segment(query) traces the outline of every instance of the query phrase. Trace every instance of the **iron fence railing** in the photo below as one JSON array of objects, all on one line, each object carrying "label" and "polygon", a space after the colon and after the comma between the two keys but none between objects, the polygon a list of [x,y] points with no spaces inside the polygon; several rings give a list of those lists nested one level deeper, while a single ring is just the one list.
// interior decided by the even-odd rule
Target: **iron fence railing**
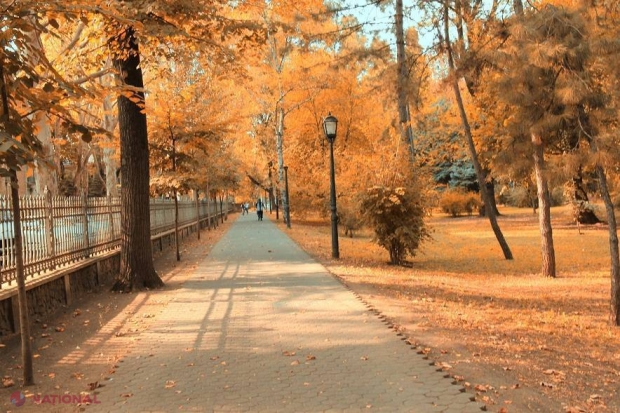
[{"label": "iron fence railing", "polygon": [[[20,212],[23,241],[24,273],[27,277],[53,270],[72,263],[118,248],[120,241],[120,198],[116,197],[89,198],[84,196],[78,197],[27,196],[20,198]],[[11,284],[16,278],[16,262],[12,212],[10,198],[0,195],[0,290],[4,283]],[[152,236],[174,229],[174,199],[150,199],[150,209],[151,231]],[[193,201],[178,201],[180,227],[218,214],[218,204],[203,200],[197,203]]]}]

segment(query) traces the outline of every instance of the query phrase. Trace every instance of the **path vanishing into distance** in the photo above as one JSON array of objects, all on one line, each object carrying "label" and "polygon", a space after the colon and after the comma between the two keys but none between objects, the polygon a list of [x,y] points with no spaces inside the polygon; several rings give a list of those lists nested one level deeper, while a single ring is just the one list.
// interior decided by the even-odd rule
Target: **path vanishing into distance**
[{"label": "path vanishing into distance", "polygon": [[169,412],[186,411],[209,412],[452,412],[456,413],[481,412],[481,405],[471,401],[473,395],[465,392],[404,341],[358,298],[301,249],[273,223],[267,220],[261,222],[252,214],[239,216],[230,229],[173,293],[173,297],[160,313],[154,315],[149,328],[139,333],[139,343],[116,369],[112,379],[96,391],[99,403],[85,407],[85,412]]}]

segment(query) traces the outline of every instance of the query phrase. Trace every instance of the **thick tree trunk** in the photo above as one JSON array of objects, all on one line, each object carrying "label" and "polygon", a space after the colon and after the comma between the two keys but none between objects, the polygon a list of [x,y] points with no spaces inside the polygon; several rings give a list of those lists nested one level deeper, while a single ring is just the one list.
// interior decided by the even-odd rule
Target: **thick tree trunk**
[{"label": "thick tree trunk", "polygon": [[[121,155],[121,258],[120,272],[112,289],[116,291],[128,292],[136,290],[158,288],[163,286],[163,282],[154,269],[150,233],[149,174],[149,153],[146,115],[141,112],[144,108],[144,92],[134,92],[133,96],[140,99],[139,103],[132,102],[127,96],[119,95],[117,103],[118,107]],[[143,79],[140,63],[139,49],[134,29],[129,27],[112,40],[111,47],[114,54],[114,64],[123,83],[134,88],[143,89]]]},{"label": "thick tree trunk", "polygon": [[403,0],[396,0],[395,7],[395,20],[397,55],[397,65],[398,69],[397,84],[398,107],[399,117],[399,122],[402,140],[408,145],[411,163],[413,164],[415,160],[415,151],[407,91],[409,82],[409,73],[406,60],[404,28],[403,19]]},{"label": "thick tree trunk", "polygon": [[533,155],[537,189],[537,196],[539,203],[539,224],[541,236],[542,270],[543,277],[556,277],[556,270],[555,255],[552,232],[550,208],[551,204],[546,175],[546,171],[544,157],[544,148],[541,137],[533,133],[531,135],[534,153]]},{"label": "thick tree trunk", "polygon": [[497,221],[497,217],[491,202],[486,186],[486,178],[483,170],[478,158],[469,122],[459,87],[459,79],[456,75],[454,60],[452,55],[452,51],[449,30],[448,4],[444,4],[444,32],[446,49],[448,53],[448,62],[450,70],[450,75],[452,79],[452,87],[458,107],[463,126],[464,132],[467,142],[471,159],[475,169],[481,194],[484,204],[485,210],[491,226],[504,255],[505,259],[509,260],[513,258],[511,251],[505,239]]}]

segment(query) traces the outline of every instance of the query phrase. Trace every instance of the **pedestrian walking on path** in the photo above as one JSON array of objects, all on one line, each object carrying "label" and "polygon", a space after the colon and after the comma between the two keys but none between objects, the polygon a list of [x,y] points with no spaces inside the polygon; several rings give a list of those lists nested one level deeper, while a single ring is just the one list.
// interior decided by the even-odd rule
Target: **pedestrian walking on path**
[{"label": "pedestrian walking on path", "polygon": [[112,380],[102,382],[97,394],[99,403],[84,407],[86,412],[196,411],[201,412],[336,412],[479,413],[481,406],[469,400],[471,396],[405,343],[356,297],[269,221],[259,225],[241,215],[217,244],[150,322],[149,328],[135,334],[136,344],[129,355],[116,365]]},{"label": "pedestrian walking on path", "polygon": [[256,204],[256,208],[258,219],[258,221],[262,221],[263,219],[263,203],[261,199],[259,198]]}]

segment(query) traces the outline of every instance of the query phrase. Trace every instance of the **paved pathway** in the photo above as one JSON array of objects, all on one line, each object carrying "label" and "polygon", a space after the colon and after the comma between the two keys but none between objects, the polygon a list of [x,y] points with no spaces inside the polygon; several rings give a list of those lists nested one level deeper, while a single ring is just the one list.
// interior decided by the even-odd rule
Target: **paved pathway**
[{"label": "paved pathway", "polygon": [[255,213],[239,217],[229,231],[197,267],[187,282],[175,292],[175,297],[153,321],[150,328],[140,334],[140,343],[118,368],[111,381],[107,382],[98,395],[101,404],[88,406],[86,412],[171,412],[184,411],[217,412],[451,412],[459,413],[480,412],[480,405],[470,401],[471,395],[463,392],[408,346],[371,311],[269,221],[257,222]]}]

